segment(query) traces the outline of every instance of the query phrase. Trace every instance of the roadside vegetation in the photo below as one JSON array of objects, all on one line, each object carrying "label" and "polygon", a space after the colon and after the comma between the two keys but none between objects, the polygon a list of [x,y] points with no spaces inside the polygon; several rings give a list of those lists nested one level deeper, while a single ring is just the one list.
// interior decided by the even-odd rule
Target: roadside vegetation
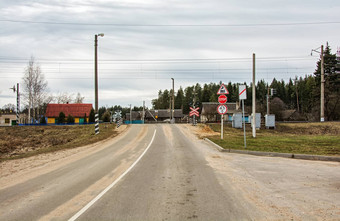
[{"label": "roadside vegetation", "polygon": [[[261,129],[256,131],[256,138],[252,138],[252,131],[250,125],[246,125],[247,150],[257,151],[289,153],[301,154],[324,155],[340,155],[340,122],[326,122],[324,123],[277,123],[276,129]],[[224,126],[224,139],[221,140],[220,135],[221,128],[220,124],[210,124],[208,125],[201,125],[202,129],[206,130],[209,129],[220,134],[218,135],[216,133],[212,136],[205,136],[217,144],[226,149],[237,149],[244,150],[244,146],[243,129],[238,129],[232,128],[230,123]]]},{"label": "roadside vegetation", "polygon": [[0,162],[5,160],[23,158],[43,153],[52,152],[65,149],[78,147],[94,143],[117,135],[117,131],[115,131],[116,124],[100,124],[100,132],[98,135],[94,135],[94,124],[90,125],[80,125],[58,126],[31,126],[9,127],[0,127]]}]

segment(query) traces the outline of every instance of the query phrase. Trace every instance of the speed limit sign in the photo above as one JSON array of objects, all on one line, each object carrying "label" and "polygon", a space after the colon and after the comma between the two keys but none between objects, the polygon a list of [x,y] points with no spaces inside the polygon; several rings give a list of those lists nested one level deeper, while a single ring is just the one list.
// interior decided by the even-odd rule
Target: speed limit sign
[{"label": "speed limit sign", "polygon": [[221,115],[222,115],[226,114],[228,109],[226,105],[222,104],[217,107],[217,112]]}]

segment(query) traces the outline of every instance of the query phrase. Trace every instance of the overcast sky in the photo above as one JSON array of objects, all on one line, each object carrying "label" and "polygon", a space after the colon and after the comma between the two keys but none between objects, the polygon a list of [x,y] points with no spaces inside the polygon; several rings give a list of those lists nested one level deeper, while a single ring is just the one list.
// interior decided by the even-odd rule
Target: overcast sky
[{"label": "overcast sky", "polygon": [[18,83],[22,84],[24,69],[32,55],[39,64],[48,82],[48,89],[51,94],[67,93],[76,95],[79,91],[85,98],[85,103],[94,103],[94,34],[105,33],[104,37],[98,39],[99,79],[99,106],[123,105],[141,106],[143,100],[151,107],[151,100],[157,97],[158,91],[171,88],[171,78],[175,78],[175,91],[197,83],[224,82],[243,83],[252,81],[252,54],[256,53],[256,81],[262,79],[271,82],[273,78],[286,80],[314,73],[319,56],[316,52],[311,57],[310,52],[328,41],[333,53],[340,47],[340,0],[334,0],[213,0],[206,1],[196,0],[145,0],[141,1],[133,0],[115,1],[95,0],[0,0],[0,107],[9,103],[16,104],[16,96],[9,88]]}]

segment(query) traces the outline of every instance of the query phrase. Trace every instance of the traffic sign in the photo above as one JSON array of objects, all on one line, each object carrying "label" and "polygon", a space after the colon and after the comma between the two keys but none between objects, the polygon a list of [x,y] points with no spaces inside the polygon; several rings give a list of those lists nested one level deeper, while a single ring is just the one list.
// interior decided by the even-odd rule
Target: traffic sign
[{"label": "traffic sign", "polygon": [[239,98],[240,100],[244,100],[247,99],[246,96],[246,85],[239,85]]},{"label": "traffic sign", "polygon": [[225,94],[229,94],[228,90],[227,89],[224,84],[222,84],[219,89],[217,93],[219,95]]},{"label": "traffic sign", "polygon": [[224,95],[220,95],[218,98],[218,102],[221,104],[225,104],[227,101],[227,97]]},{"label": "traffic sign", "polygon": [[222,104],[217,107],[217,112],[221,115],[222,115],[226,114],[228,109],[226,105]]},{"label": "traffic sign", "polygon": [[198,113],[199,107],[195,108],[190,107],[190,111],[191,110],[189,114],[189,116],[193,116],[194,115],[198,117],[199,117],[199,111]]}]

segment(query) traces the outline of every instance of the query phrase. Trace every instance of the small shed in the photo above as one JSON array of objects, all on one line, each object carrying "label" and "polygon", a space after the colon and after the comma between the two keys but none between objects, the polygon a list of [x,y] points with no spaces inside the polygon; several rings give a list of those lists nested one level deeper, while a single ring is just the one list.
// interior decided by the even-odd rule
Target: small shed
[{"label": "small shed", "polygon": [[46,110],[47,123],[49,124],[53,124],[58,123],[57,120],[61,111],[62,112],[64,113],[66,117],[69,115],[73,116],[75,119],[75,123],[84,123],[88,122],[90,113],[92,108],[92,104],[82,104],[76,103],[78,104],[48,104]]}]

